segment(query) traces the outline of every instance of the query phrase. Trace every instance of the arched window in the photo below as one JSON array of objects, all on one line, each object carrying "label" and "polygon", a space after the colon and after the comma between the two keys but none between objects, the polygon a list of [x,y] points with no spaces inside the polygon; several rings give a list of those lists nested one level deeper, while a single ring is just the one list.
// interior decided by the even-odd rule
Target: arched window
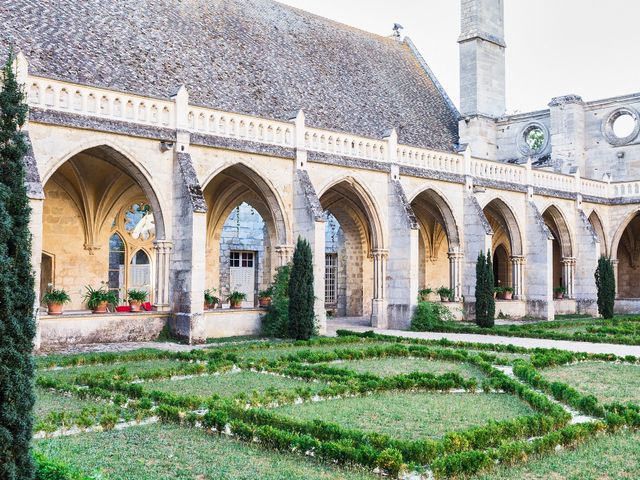
[{"label": "arched window", "polygon": [[133,256],[130,263],[129,280],[129,289],[143,290],[149,292],[151,291],[150,287],[151,277],[151,265],[150,258],[144,250],[138,250]]},{"label": "arched window", "polygon": [[126,278],[125,275],[125,245],[122,238],[119,234],[115,233],[109,238],[109,259],[108,282],[109,290],[117,292],[120,298],[126,293],[122,291],[125,287]]}]

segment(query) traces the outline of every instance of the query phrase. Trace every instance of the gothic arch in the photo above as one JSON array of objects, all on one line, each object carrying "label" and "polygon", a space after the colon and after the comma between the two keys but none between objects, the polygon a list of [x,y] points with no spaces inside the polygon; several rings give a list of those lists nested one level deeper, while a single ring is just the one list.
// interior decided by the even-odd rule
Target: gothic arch
[{"label": "gothic arch", "polygon": [[[212,234],[220,228],[233,209],[242,202],[248,203],[258,211],[271,231],[276,244],[286,245],[292,242],[291,228],[284,204],[277,191],[264,175],[242,162],[224,165],[209,175],[202,184],[202,189],[209,208],[207,215],[208,219],[208,233]],[[216,198],[207,198],[212,196]]]},{"label": "gothic arch", "polygon": [[[483,211],[490,223],[492,222],[502,228],[509,241],[510,254],[514,256],[520,256],[524,255],[523,244],[521,232],[519,225],[513,211],[503,199],[497,197],[487,202],[483,209]],[[496,233],[494,228],[494,235]]]},{"label": "gothic arch", "polygon": [[560,245],[562,257],[570,258],[573,257],[573,244],[572,239],[566,218],[558,207],[552,204],[545,209],[542,215],[545,222],[559,243]]},{"label": "gothic arch", "polygon": [[446,235],[449,244],[449,248],[460,248],[460,241],[459,230],[452,210],[449,204],[442,194],[438,192],[432,187],[427,187],[416,194],[411,201],[412,208],[417,212],[423,211],[433,216],[442,226]]},{"label": "gothic arch", "polygon": [[636,217],[640,216],[640,208],[637,208],[627,214],[623,220],[622,220],[617,228],[611,241],[611,246],[610,255],[612,259],[616,259],[619,246],[624,234],[627,229],[636,218]]},{"label": "gothic arch", "polygon": [[[352,217],[357,220],[361,227],[366,230],[366,237],[370,252],[375,249],[383,249],[385,244],[382,226],[379,214],[380,210],[373,197],[363,184],[351,176],[342,176],[332,180],[317,193],[323,210],[330,210],[333,205],[334,209],[339,207],[344,209],[348,204],[352,211]],[[341,224],[343,223],[339,213],[336,217]],[[344,205],[339,205],[341,201]]]},{"label": "gothic arch", "polygon": [[[167,230],[165,220],[165,202],[147,169],[131,154],[122,146],[110,140],[103,140],[96,142],[88,142],[76,147],[49,166],[42,177],[42,184],[46,185],[56,172],[80,155],[85,154],[96,158],[112,165],[132,180],[131,184],[136,184],[141,188],[152,208],[156,227],[156,238],[165,240]],[[85,215],[89,212],[84,212],[79,202],[86,200],[86,191],[82,176],[85,172],[81,172],[77,164],[73,164],[74,174],[77,180],[72,199],[80,209],[81,214]],[[113,201],[114,192],[105,191],[105,195],[113,198],[109,200]],[[88,235],[92,234],[92,227],[88,227]],[[90,217],[84,219],[91,221]]]},{"label": "gothic arch", "polygon": [[595,233],[597,238],[600,243],[600,247],[601,255],[605,255],[608,251],[607,246],[607,236],[600,216],[594,208],[589,215],[588,220]]}]

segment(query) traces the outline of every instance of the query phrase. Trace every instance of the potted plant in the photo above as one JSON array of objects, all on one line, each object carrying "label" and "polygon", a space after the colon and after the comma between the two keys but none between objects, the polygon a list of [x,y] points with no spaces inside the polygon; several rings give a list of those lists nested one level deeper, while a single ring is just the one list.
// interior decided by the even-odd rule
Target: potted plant
[{"label": "potted plant", "polygon": [[418,302],[424,302],[428,301],[428,296],[434,291],[430,288],[424,288],[418,291]]},{"label": "potted plant", "polygon": [[118,297],[115,291],[107,290],[104,285],[97,289],[90,286],[85,287],[87,291],[83,298],[87,302],[88,308],[92,310],[92,313],[98,314],[106,313],[108,305],[117,305],[118,301]]},{"label": "potted plant", "polygon": [[494,291],[493,296],[494,294],[494,299],[503,299],[504,289],[503,287],[499,286],[495,287],[494,286]]},{"label": "potted plant", "polygon": [[216,309],[216,305],[220,303],[220,299],[214,295],[217,289],[213,288],[212,289],[208,289],[204,291],[204,310],[212,309]]},{"label": "potted plant", "polygon": [[261,291],[260,291],[258,295],[259,299],[259,306],[264,308],[268,307],[271,303],[273,293],[273,289],[274,288],[270,287],[266,289]]},{"label": "potted plant", "polygon": [[141,309],[141,305],[146,301],[148,294],[145,290],[140,290],[132,289],[128,291],[128,302],[130,306],[131,312],[139,312]]},{"label": "potted plant", "polygon": [[503,287],[502,298],[505,300],[512,300],[513,296],[513,288],[511,287]]},{"label": "potted plant", "polygon": [[560,300],[564,298],[564,294],[566,293],[566,288],[562,286],[559,286],[554,288],[554,298]]},{"label": "potted plant", "polygon": [[47,304],[48,310],[48,315],[61,315],[63,312],[63,305],[71,301],[70,297],[66,291],[62,289],[56,289],[50,288],[43,296],[43,302]]},{"label": "potted plant", "polygon": [[230,306],[231,309],[237,309],[241,308],[241,302],[247,299],[247,294],[242,292],[234,291],[229,294],[228,299]]},{"label": "potted plant", "polygon": [[442,302],[447,302],[451,301],[451,297],[453,296],[453,292],[452,289],[443,286],[437,289],[437,294],[441,296],[440,297]]}]

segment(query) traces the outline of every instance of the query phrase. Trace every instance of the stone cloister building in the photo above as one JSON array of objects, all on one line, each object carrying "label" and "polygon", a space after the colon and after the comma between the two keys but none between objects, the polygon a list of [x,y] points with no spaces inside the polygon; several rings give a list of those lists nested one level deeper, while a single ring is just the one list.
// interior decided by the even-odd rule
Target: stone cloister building
[{"label": "stone cloister building", "polygon": [[[639,94],[589,102],[573,94],[552,99],[545,110],[506,116],[503,0],[461,0],[461,110],[455,107],[409,38],[376,36],[269,0],[56,1],[37,5],[25,0],[8,0],[1,5],[0,52],[20,51],[15,65],[29,100],[27,179],[32,208],[33,256],[40,296],[48,286],[67,289],[73,300],[62,317],[39,316],[39,342],[45,347],[74,342],[150,339],[166,325],[193,342],[209,337],[256,332],[261,317],[253,299],[240,310],[203,310],[203,290],[246,288],[249,294],[266,287],[278,267],[290,261],[297,236],[309,239],[314,255],[316,311],[321,331],[327,326],[326,310],[336,315],[366,316],[374,326],[407,328],[420,287],[451,287],[456,304],[473,318],[476,255],[491,249],[499,285],[513,287],[515,300],[498,302],[497,311],[509,316],[551,319],[559,313],[596,313],[594,272],[599,255],[610,255],[617,267],[619,312],[640,311],[640,147]],[[90,315],[82,298],[85,285],[106,285],[125,297],[127,288],[144,288],[150,293],[152,313]],[[566,299],[553,300],[553,287],[566,287]]]}]

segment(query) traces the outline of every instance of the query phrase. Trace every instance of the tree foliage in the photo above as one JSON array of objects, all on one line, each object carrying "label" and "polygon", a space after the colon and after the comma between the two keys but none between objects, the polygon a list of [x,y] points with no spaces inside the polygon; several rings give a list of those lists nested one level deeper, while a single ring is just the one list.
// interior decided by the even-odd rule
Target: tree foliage
[{"label": "tree foliage", "polygon": [[267,337],[284,338],[288,337],[289,333],[288,310],[289,312],[289,285],[291,265],[285,265],[278,268],[274,280],[272,288],[272,300],[262,321],[262,334]]},{"label": "tree foliage", "polygon": [[494,326],[495,312],[495,302],[493,294],[494,290],[494,276],[490,250],[486,255],[482,250],[478,256],[476,267],[476,283],[475,296],[476,322],[480,327],[489,328]]},{"label": "tree foliage", "polygon": [[615,293],[615,275],[612,260],[604,256],[600,256],[595,274],[595,278],[597,290],[597,299],[598,311],[601,316],[606,319],[613,318],[614,313]]},{"label": "tree foliage", "polygon": [[10,55],[1,73],[2,88],[0,92],[0,478],[8,480],[31,479],[34,475],[34,465],[30,450],[30,443],[32,432],[32,411],[34,403],[32,347],[35,334],[34,308],[35,298],[31,259],[31,237],[29,229],[30,209],[25,186],[24,157],[27,151],[27,143],[21,129],[25,122],[27,111],[22,90],[18,84],[13,67],[14,55]]},{"label": "tree foliage", "polygon": [[289,306],[288,310],[289,322],[289,335],[293,338],[300,340],[304,340],[308,339],[313,335],[315,328],[314,303],[315,298],[313,286],[314,282],[312,255],[311,249],[307,240],[299,237],[297,243],[294,253],[289,284]]}]

